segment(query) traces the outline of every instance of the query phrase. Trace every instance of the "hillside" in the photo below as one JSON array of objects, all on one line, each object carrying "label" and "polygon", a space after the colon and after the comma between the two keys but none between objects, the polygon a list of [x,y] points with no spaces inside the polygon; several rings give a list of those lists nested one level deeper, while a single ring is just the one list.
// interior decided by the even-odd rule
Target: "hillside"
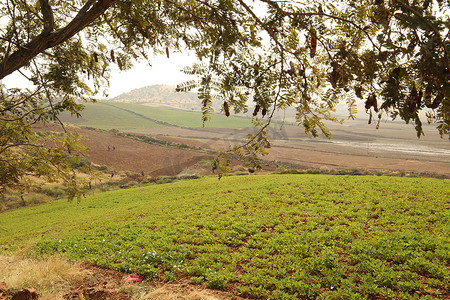
[{"label": "hillside", "polygon": [[149,282],[157,278],[168,281],[187,277],[192,284],[228,291],[229,299],[236,295],[252,298],[273,299],[417,299],[447,299],[450,295],[448,290],[450,241],[448,234],[449,211],[446,207],[450,189],[449,182],[445,180],[367,176],[278,175],[263,176],[235,176],[222,179],[207,178],[90,195],[78,204],[58,201],[39,206],[20,209],[0,214],[0,252],[25,251],[36,256],[61,255],[76,260],[88,260],[99,266],[144,275]]},{"label": "hillside", "polygon": [[175,87],[164,85],[152,85],[132,90],[110,99],[110,101],[115,102],[150,104],[154,106],[158,106],[188,110],[201,110],[201,102],[198,98],[196,93],[189,92],[187,93],[176,92]]},{"label": "hillside", "polygon": [[[117,129],[121,130],[128,129],[140,129],[162,127],[183,127],[198,128],[203,127],[202,117],[202,113],[197,111],[187,111],[148,106],[140,104],[100,101],[97,103],[86,103],[80,118],[73,117],[66,113],[61,115],[60,118],[63,122],[109,130],[110,129]],[[226,127],[231,128],[251,126],[251,119],[238,117],[227,117],[222,114],[213,114],[210,120],[204,123],[204,127],[219,128]]]}]

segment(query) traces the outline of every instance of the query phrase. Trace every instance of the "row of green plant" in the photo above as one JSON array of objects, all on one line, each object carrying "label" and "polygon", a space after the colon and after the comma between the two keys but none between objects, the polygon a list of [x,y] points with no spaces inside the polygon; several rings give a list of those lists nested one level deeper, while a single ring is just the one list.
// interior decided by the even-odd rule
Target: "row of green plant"
[{"label": "row of green plant", "polygon": [[427,172],[416,172],[398,171],[378,169],[377,170],[359,169],[355,168],[351,169],[340,169],[318,168],[295,168],[295,166],[289,165],[283,162],[282,165],[286,164],[287,167],[281,166],[276,169],[274,173],[279,174],[317,174],[340,175],[364,175],[387,176],[405,177],[422,178],[431,178],[446,179],[450,179],[446,174],[433,173]]},{"label": "row of green plant", "polygon": [[124,129],[143,128],[151,128],[160,127],[161,125],[148,119],[140,118],[128,112],[110,106],[101,101],[97,103],[84,103],[85,109],[81,112],[81,116],[80,118],[72,116],[68,113],[64,113],[59,117],[63,122],[93,127],[105,130],[116,128]]},{"label": "row of green plant", "polygon": [[142,135],[131,133],[122,132],[116,131],[109,131],[119,136],[124,137],[143,142],[149,144],[168,147],[180,149],[185,150],[191,150],[199,152],[212,154],[215,153],[215,152],[201,148],[202,147],[191,146],[184,143],[180,143],[168,141],[160,139],[146,135]]},{"label": "row of green plant", "polygon": [[137,113],[152,120],[156,120],[167,126],[187,127],[188,128],[211,127],[218,128],[252,127],[251,118],[246,118],[234,116],[227,117],[223,114],[217,113],[211,115],[211,119],[203,124],[202,119],[202,112],[198,111],[189,111],[172,109],[168,109],[137,104],[117,102],[108,102],[108,105],[116,107],[118,109],[124,109],[130,112]]},{"label": "row of green plant", "polygon": [[192,283],[205,285],[210,288],[228,290],[234,294],[257,299],[419,299],[445,299],[449,294],[450,238],[448,234],[449,215],[450,183],[446,180],[373,176],[291,175],[252,175],[227,177],[219,181],[214,177],[103,193],[89,196],[77,205],[59,201],[31,208],[20,209],[0,214],[0,246],[3,251],[13,251],[35,241],[32,254],[37,256],[62,255],[75,260],[89,260],[100,266],[145,275],[148,280],[159,278],[171,280],[188,275]]},{"label": "row of green plant", "polygon": [[[81,113],[82,117],[78,118],[73,117],[68,114],[63,114],[61,117],[62,121],[107,130],[115,128],[120,129],[147,128],[162,127],[160,126],[171,127],[183,127],[194,128],[203,127],[201,112],[186,111],[153,107],[139,104],[100,101],[94,104],[90,103],[84,104],[85,108]],[[213,114],[211,120],[204,124],[208,127],[248,127],[252,126],[251,119],[236,117],[227,117],[221,114]]]}]

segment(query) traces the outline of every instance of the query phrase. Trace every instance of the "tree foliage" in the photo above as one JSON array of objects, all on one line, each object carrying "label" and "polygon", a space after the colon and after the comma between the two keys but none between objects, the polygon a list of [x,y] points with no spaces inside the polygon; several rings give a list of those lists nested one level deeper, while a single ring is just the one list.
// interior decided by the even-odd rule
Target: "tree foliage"
[{"label": "tree foliage", "polygon": [[[349,117],[353,117],[357,101],[363,101],[372,121],[384,114],[413,124],[418,136],[422,135],[422,119],[436,123],[438,132],[442,135],[449,135],[450,119],[449,47],[450,3],[444,0],[337,0],[333,1],[213,0],[133,0],[39,1],[7,0],[0,3],[0,79],[19,71],[32,82],[35,88],[31,90],[3,90],[0,102],[0,177],[2,189],[22,184],[33,174],[64,174],[67,182],[73,182],[73,174],[66,157],[71,148],[82,150],[67,136],[52,146],[40,139],[32,129],[33,124],[56,120],[59,113],[65,110],[77,116],[83,108],[79,100],[89,101],[107,85],[112,63],[122,70],[129,69],[134,61],[141,59],[150,60],[155,53],[170,56],[171,51],[189,49],[195,52],[199,62],[184,70],[198,79],[179,84],[178,91],[197,90],[203,106],[204,121],[208,120],[213,101],[220,101],[227,116],[232,112],[252,111],[256,124],[261,128],[258,134],[249,136],[244,145],[235,147],[234,152],[253,168],[259,168],[257,156],[270,146],[265,130],[275,110],[293,107],[297,110],[297,120],[309,135],[330,134],[323,120],[339,121],[332,114],[339,101],[347,101],[349,108]],[[219,158],[214,165],[226,169],[228,165]],[[229,159],[229,153],[223,153],[222,158]]]}]

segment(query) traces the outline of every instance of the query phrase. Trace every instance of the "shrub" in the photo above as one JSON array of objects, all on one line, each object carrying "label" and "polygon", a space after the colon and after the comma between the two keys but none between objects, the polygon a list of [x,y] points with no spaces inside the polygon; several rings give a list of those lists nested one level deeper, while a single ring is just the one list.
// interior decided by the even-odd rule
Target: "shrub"
[{"label": "shrub", "polygon": [[66,188],[60,185],[46,185],[41,188],[41,192],[46,195],[55,198],[59,198],[65,196],[67,191],[66,192]]}]

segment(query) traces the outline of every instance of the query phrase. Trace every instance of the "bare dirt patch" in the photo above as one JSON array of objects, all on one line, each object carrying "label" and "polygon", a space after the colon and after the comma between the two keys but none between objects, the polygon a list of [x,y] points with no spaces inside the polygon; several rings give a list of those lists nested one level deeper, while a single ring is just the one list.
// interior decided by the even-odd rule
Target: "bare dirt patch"
[{"label": "bare dirt patch", "polygon": [[[143,170],[146,175],[155,176],[173,176],[178,174],[186,168],[195,164],[201,160],[206,159],[211,159],[212,155],[208,155],[199,152],[161,146],[153,145],[108,133],[79,127],[71,127],[84,137],[83,144],[89,148],[86,157],[92,162],[99,165],[105,165],[117,171],[127,171],[141,173]],[[57,126],[46,126],[44,127],[36,127],[36,130],[48,130],[59,131],[62,129]]]},{"label": "bare dirt patch", "polygon": [[[425,128],[425,135],[418,139],[412,129],[405,124],[391,123],[383,124],[380,130],[376,130],[364,122],[354,122],[347,126],[331,125],[333,135],[330,140],[323,137],[315,138],[308,138],[301,128],[293,126],[279,127],[275,126],[270,129],[273,147],[268,150],[268,155],[262,159],[281,165],[283,162],[293,164],[301,168],[352,169],[382,170],[419,173],[450,176],[450,142],[439,137],[434,127],[430,126]],[[174,128],[158,128],[150,131],[142,130],[133,130],[133,132],[152,135],[158,138],[213,150],[226,150],[235,145],[243,142],[247,134],[254,132],[255,128],[202,128],[196,129]]]}]

